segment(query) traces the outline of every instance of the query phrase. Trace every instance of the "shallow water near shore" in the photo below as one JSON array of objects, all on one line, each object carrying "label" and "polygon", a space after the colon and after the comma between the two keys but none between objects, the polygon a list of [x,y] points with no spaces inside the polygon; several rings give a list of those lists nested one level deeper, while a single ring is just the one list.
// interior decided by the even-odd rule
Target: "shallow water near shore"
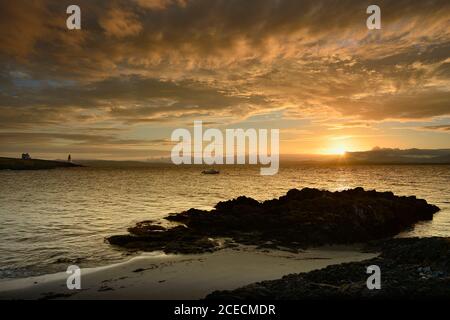
[{"label": "shallow water near shore", "polygon": [[152,253],[145,253],[128,261],[104,267],[82,269],[81,290],[69,291],[65,286],[67,274],[63,272],[49,275],[3,281],[0,287],[0,300],[7,299],[161,299],[185,299],[192,300],[205,298],[208,294],[216,290],[231,290],[255,282],[266,280],[273,280],[294,272],[307,272],[334,264],[366,260],[376,257],[377,253],[361,253],[358,245],[352,246],[328,246],[297,252],[291,252],[275,250],[259,250],[251,246],[241,246],[231,249],[230,248],[210,253],[187,255],[171,255]]},{"label": "shallow water near shore", "polygon": [[17,278],[64,271],[70,263],[84,268],[100,266],[130,259],[130,252],[113,247],[103,241],[106,236],[126,233],[126,228],[142,220],[158,220],[170,213],[179,212],[190,208],[211,209],[217,202],[244,195],[260,200],[270,199],[284,194],[291,188],[313,187],[335,191],[359,186],[380,191],[392,191],[398,195],[414,195],[438,206],[442,209],[431,222],[420,223],[413,229],[398,236],[450,236],[450,166],[345,166],[295,165],[283,166],[276,176],[259,176],[259,167],[239,166],[223,166],[220,175],[201,175],[202,167],[177,167],[169,165],[154,165],[143,168],[81,168],[33,171],[0,171],[0,279]]}]

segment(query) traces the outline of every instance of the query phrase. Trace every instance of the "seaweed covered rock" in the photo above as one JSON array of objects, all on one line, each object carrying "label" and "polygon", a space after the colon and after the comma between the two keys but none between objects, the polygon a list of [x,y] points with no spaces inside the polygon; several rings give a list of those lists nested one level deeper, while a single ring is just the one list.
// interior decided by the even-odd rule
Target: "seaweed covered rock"
[{"label": "seaweed covered rock", "polygon": [[110,244],[120,246],[129,249],[134,249],[148,251],[157,251],[162,250],[167,253],[182,253],[187,254],[191,253],[208,252],[214,251],[218,246],[217,242],[205,236],[200,235],[190,230],[184,226],[179,226],[162,231],[158,228],[150,228],[147,226],[140,225],[144,228],[139,231],[139,225],[131,229],[132,233],[128,235],[122,235],[112,236],[107,239]]},{"label": "seaweed covered rock", "polygon": [[[410,238],[385,240],[377,244],[376,248],[381,251],[381,255],[376,258],[360,262],[355,262],[329,266],[323,269],[304,273],[287,275],[277,280],[259,282],[232,291],[217,291],[207,296],[207,299],[234,300],[251,299],[259,300],[263,299],[276,300],[337,299],[403,299],[448,298],[450,294],[450,238],[434,238]],[[368,290],[366,283],[368,275],[366,272],[367,266],[376,265],[381,269],[381,290]]]},{"label": "seaweed covered rock", "polygon": [[[228,237],[239,243],[262,245],[267,242],[293,247],[303,247],[315,245],[363,242],[392,236],[412,226],[418,221],[431,220],[439,208],[415,197],[396,196],[390,192],[365,191],[361,188],[335,192],[307,188],[300,190],[292,189],[286,195],[276,199],[260,202],[248,197],[239,197],[235,199],[218,203],[212,211],[192,209],[178,214],[172,214],[165,218],[180,225],[174,228],[166,229],[148,222],[143,222],[129,229],[130,235],[114,236],[107,239],[112,244],[146,250],[162,250],[174,252],[180,246],[180,252],[200,252],[209,251],[214,248],[214,241],[209,238]],[[187,250],[185,241],[201,244]]]}]

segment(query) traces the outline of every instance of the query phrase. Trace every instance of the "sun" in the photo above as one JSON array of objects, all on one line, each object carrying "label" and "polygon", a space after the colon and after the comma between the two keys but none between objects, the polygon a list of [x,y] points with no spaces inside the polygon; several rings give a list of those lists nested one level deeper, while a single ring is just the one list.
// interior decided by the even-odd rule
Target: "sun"
[{"label": "sun", "polygon": [[343,145],[335,145],[324,151],[326,152],[323,153],[330,155],[336,155],[343,156],[345,155],[347,151],[345,146]]},{"label": "sun", "polygon": [[330,150],[330,154],[333,154],[343,156],[346,154],[346,150],[345,147],[343,147],[339,146],[339,147],[334,148]]}]

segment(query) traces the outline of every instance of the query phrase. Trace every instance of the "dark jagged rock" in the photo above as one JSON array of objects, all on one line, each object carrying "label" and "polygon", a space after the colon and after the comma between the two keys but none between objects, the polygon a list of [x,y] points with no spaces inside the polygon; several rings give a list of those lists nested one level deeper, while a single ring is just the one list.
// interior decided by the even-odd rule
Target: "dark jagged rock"
[{"label": "dark jagged rock", "polygon": [[214,242],[208,238],[221,237],[229,237],[240,243],[262,245],[270,240],[271,244],[292,247],[303,247],[335,243],[342,244],[368,241],[392,236],[422,220],[431,220],[439,208],[415,197],[399,197],[390,192],[366,191],[360,188],[337,192],[332,192],[315,189],[306,188],[301,190],[293,189],[280,198],[262,202],[246,197],[242,197],[219,203],[210,211],[191,209],[181,213],[169,215],[166,219],[181,225],[169,230],[145,221],[129,229],[130,235],[121,235],[108,238],[109,243],[125,247],[146,250],[163,250],[173,252],[202,252],[214,249]]},{"label": "dark jagged rock", "polygon": [[133,227],[129,228],[128,227],[128,232],[131,234],[138,236],[144,236],[152,232],[157,231],[164,231],[168,230],[164,227],[159,225],[155,225],[153,221],[143,221],[138,223]]},{"label": "dark jagged rock", "polygon": [[217,242],[205,236],[199,235],[193,232],[184,226],[178,226],[165,231],[157,230],[149,230],[148,226],[144,226],[144,230],[138,230],[138,226],[130,229],[134,234],[126,235],[111,236],[107,239],[110,244],[124,247],[130,249],[137,249],[147,251],[152,251],[163,250],[167,253],[190,253],[209,252],[214,251],[217,247]]},{"label": "dark jagged rock", "polygon": [[[253,284],[231,291],[216,291],[206,297],[208,299],[234,300],[251,299],[259,300],[263,299],[278,300],[329,299],[401,299],[450,298],[450,238],[435,238],[416,238],[394,239],[388,240],[378,243],[376,247],[382,251],[379,257],[364,261],[329,266],[323,269],[304,273],[287,275],[278,280],[266,281]],[[381,290],[369,290],[366,285],[367,277],[366,268],[371,265],[376,265],[380,267],[381,273]]]}]

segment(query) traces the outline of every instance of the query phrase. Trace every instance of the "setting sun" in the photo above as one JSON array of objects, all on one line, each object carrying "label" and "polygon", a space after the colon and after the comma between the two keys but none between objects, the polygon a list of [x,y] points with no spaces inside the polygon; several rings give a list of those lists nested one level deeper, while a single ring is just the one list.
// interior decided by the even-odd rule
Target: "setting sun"
[{"label": "setting sun", "polygon": [[342,156],[346,154],[346,149],[344,147],[340,146],[339,146],[335,148],[334,148],[329,151],[329,154],[333,154]]},{"label": "setting sun", "polygon": [[325,154],[334,155],[338,155],[342,156],[346,154],[346,148],[343,146],[335,146],[337,147],[333,147],[328,150],[325,151]]},{"label": "setting sun", "polygon": [[343,141],[340,141],[336,143],[336,141],[332,141],[328,146],[328,147],[323,150],[322,154],[329,155],[337,155],[344,156],[349,149],[349,147],[351,144],[347,143],[343,143]]}]

